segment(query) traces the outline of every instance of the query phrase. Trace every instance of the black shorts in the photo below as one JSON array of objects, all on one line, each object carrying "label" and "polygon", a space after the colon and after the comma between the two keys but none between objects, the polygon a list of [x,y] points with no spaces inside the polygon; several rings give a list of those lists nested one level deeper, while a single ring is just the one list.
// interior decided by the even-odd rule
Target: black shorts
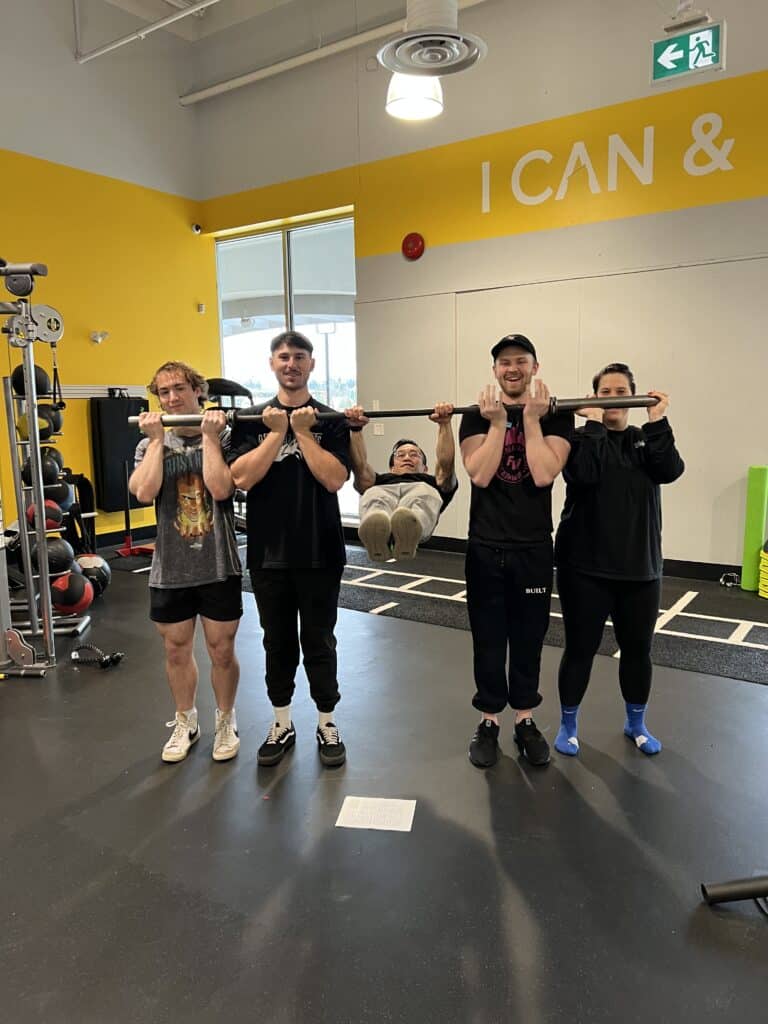
[{"label": "black shorts", "polygon": [[235,621],[243,615],[242,596],[242,582],[240,576],[231,576],[224,580],[197,586],[177,588],[166,588],[150,587],[150,619],[155,622],[164,623],[177,623],[192,619],[198,615],[216,621]]}]

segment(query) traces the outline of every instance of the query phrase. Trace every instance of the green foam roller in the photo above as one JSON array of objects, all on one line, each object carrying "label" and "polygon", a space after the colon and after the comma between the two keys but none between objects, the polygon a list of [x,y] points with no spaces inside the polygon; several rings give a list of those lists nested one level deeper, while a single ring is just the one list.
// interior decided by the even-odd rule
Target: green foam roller
[{"label": "green foam roller", "polygon": [[746,512],[745,522],[741,588],[747,591],[757,591],[759,587],[760,558],[766,539],[766,522],[768,518],[768,466],[751,466],[748,472]]}]

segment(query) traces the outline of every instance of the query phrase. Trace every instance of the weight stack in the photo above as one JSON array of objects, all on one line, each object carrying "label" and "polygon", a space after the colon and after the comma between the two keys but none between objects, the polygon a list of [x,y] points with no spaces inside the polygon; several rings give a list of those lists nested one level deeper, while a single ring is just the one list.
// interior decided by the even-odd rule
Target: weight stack
[{"label": "weight stack", "polygon": [[[125,511],[125,477],[124,462],[128,462],[132,472],[136,446],[143,435],[136,426],[128,425],[128,416],[136,416],[149,408],[146,400],[135,398],[91,398],[89,404],[96,507],[106,512]],[[130,495],[130,508],[142,507],[135,497]]]}]

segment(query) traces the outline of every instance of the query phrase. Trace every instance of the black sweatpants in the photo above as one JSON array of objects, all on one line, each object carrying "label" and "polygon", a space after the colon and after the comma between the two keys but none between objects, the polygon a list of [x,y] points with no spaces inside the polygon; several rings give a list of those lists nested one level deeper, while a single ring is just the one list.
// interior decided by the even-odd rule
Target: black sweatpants
[{"label": "black sweatpants", "polygon": [[557,574],[557,586],[562,609],[565,632],[565,648],[559,670],[559,689],[561,704],[567,707],[580,705],[587,688],[593,660],[600,644],[607,617],[611,617],[617,644],[620,650],[619,678],[622,695],[627,703],[646,704],[650,693],[652,672],[650,653],[652,640],[659,609],[661,586],[660,580],[642,581],[614,580],[585,574],[567,567],[559,567]]},{"label": "black sweatpants", "polygon": [[334,635],[342,570],[342,566],[328,569],[254,569],[250,574],[263,633],[263,643],[266,654],[266,681],[269,698],[274,707],[284,707],[290,704],[295,687],[295,675],[301,651],[313,701],[321,712],[331,712],[340,699],[337,677],[336,639]]},{"label": "black sweatpants", "polygon": [[553,555],[551,542],[512,550],[495,548],[470,540],[466,557],[466,599],[473,639],[476,693],[472,702],[474,707],[485,713],[498,713],[508,705],[517,710],[533,709],[542,702],[538,690],[541,654],[544,638],[548,627],[553,573]]}]

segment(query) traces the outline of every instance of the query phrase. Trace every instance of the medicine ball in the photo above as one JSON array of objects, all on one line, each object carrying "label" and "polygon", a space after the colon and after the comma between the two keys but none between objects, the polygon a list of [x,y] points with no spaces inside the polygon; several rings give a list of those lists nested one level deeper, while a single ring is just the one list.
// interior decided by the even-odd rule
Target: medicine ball
[{"label": "medicine ball", "polygon": [[58,480],[55,484],[44,486],[44,495],[46,499],[50,499],[54,501],[64,510],[70,495],[70,486],[65,480]]},{"label": "medicine ball", "polygon": [[63,423],[63,416],[61,411],[58,406],[47,403],[42,403],[38,405],[38,413],[45,416],[49,417],[52,423],[54,432],[61,431]]},{"label": "medicine ball", "polygon": [[[56,484],[59,478],[60,470],[58,463],[52,458],[45,454],[41,460],[43,484],[47,486]],[[31,486],[32,482],[31,460],[27,458],[24,463],[21,470],[22,480],[26,485]]]},{"label": "medicine ball", "polygon": [[[63,514],[61,509],[53,500],[46,500],[44,504],[45,510],[45,528],[48,530],[59,528],[63,521]],[[32,503],[27,510],[27,520],[31,525],[35,525],[35,514],[36,506]]]},{"label": "medicine ball", "polygon": [[86,578],[91,582],[96,597],[100,597],[105,591],[111,580],[111,568],[103,557],[93,554],[78,555],[75,562],[82,570]]},{"label": "medicine ball", "polygon": [[[44,406],[38,406],[37,429],[41,441],[48,440],[54,432],[54,427],[53,422],[50,416],[45,410]],[[26,414],[22,414],[17,421],[17,428],[19,435],[22,440],[29,440],[29,426]]]},{"label": "medicine ball", "polygon": [[[72,511],[75,500],[75,489],[73,485],[65,481],[61,481],[67,485],[67,496],[58,502],[63,512]],[[77,511],[81,511],[78,504]]]},{"label": "medicine ball", "polygon": [[82,575],[75,573],[69,572],[57,578],[51,585],[51,590],[53,607],[58,611],[70,615],[80,614],[90,606],[94,598],[94,591],[91,583]]},{"label": "medicine ball", "polygon": [[44,446],[41,450],[41,454],[56,461],[60,470],[64,470],[64,459],[62,453],[56,448],[52,446]]},{"label": "medicine ball", "polygon": [[[52,392],[51,382],[48,373],[40,366],[35,366],[34,370],[36,391],[38,396],[43,395],[50,395]],[[19,396],[25,396],[25,386],[23,369],[23,365],[19,364],[13,371],[11,377],[11,381],[14,392]]]},{"label": "medicine ball", "polygon": [[[54,539],[47,542],[48,558],[48,565],[50,573],[61,573],[69,571],[74,559],[74,551],[70,544],[62,539]],[[31,552],[32,565],[39,570],[37,554],[37,545],[33,542]]]}]

